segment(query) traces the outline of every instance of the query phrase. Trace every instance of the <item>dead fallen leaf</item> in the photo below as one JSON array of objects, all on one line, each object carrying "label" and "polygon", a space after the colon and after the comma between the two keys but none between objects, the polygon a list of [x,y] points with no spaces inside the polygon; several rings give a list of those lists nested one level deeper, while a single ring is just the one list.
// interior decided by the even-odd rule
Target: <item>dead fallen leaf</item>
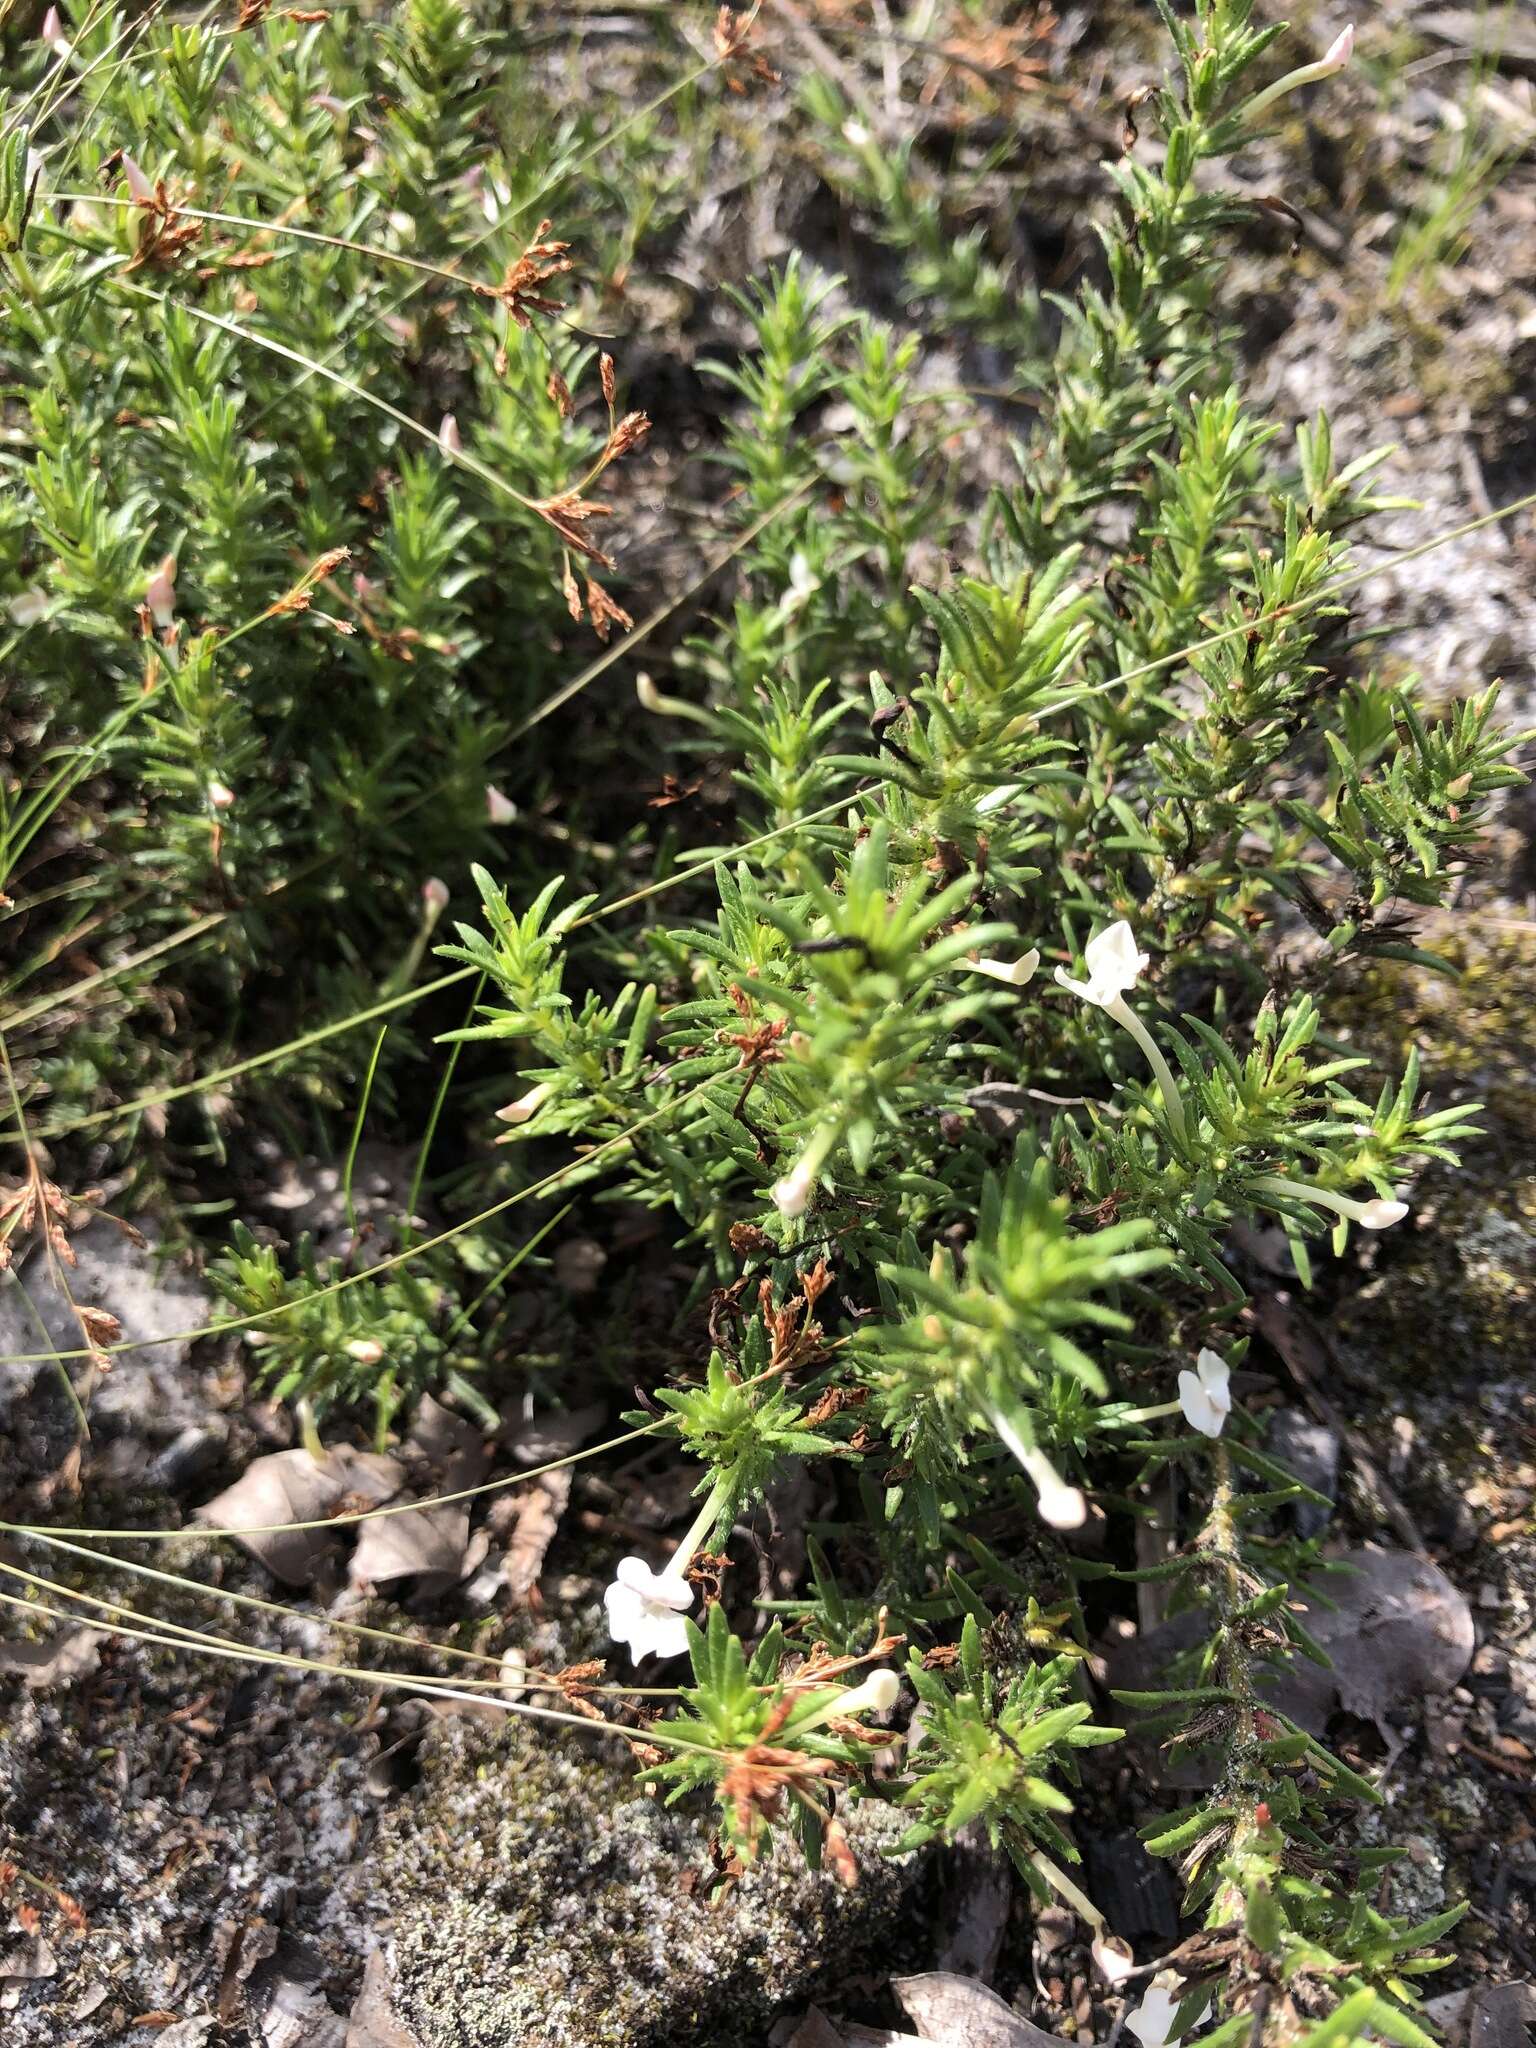
[{"label": "dead fallen leaf", "polygon": [[399,1491],[405,1474],[394,1458],[339,1447],[317,1459],[302,1448],[258,1457],[236,1482],[196,1512],[194,1520],[236,1533],[242,1545],[284,1583],[303,1587],[311,1582],[321,1561],[351,1528],[373,1524],[346,1525],[336,1530],[282,1526],[324,1520],[349,1498],[360,1506],[383,1504]]},{"label": "dead fallen leaf", "polygon": [[95,1671],[99,1659],[100,1635],[86,1628],[67,1626],[57,1630],[50,1638],[39,1642],[0,1643],[0,1675],[19,1675],[30,1689],[40,1690],[70,1683]]},{"label": "dead fallen leaf", "polygon": [[818,2007],[812,2005],[797,2023],[793,2023],[792,2031],[781,2035],[775,2029],[776,2048],[845,2048],[844,2038]]},{"label": "dead fallen leaf", "polygon": [[1419,1715],[1425,1702],[1450,1691],[1466,1670],[1474,1650],[1474,1626],[1468,1603],[1448,1577],[1429,1560],[1405,1551],[1369,1547],[1349,1553],[1338,1561],[1354,1568],[1349,1574],[1328,1574],[1317,1587],[1334,1606],[1331,1612],[1299,1590],[1297,1598],[1308,1603],[1300,1619],[1332,1660],[1327,1671],[1297,1658],[1264,1689],[1266,1698],[1314,1734],[1321,1735],[1335,1707],[1376,1724],[1390,1740],[1389,1717],[1404,1707]]},{"label": "dead fallen leaf", "polygon": [[1473,1987],[1434,1998],[1426,2002],[1425,2013],[1450,2048],[1530,2048],[1531,2029],[1536,2027],[1536,1985],[1517,1981],[1486,1987]]},{"label": "dead fallen leaf", "polygon": [[942,2044],[942,2048],[1066,2048],[1059,2038],[1033,2025],[1012,2009],[1000,1996],[970,1979],[943,1972],[933,1972],[892,1980],[892,1989],[923,2041]]},{"label": "dead fallen leaf", "polygon": [[[449,1589],[484,1556],[485,1544],[471,1548],[469,1504],[456,1502],[361,1523],[349,1574],[353,1584],[377,1586],[408,1577],[418,1580],[418,1591],[430,1598]],[[480,1432],[427,1395],[422,1397],[403,1455],[422,1473],[429,1493],[452,1494],[479,1484],[486,1470],[485,1446]]]},{"label": "dead fallen leaf", "polygon": [[543,1473],[505,1498],[508,1526],[502,1577],[515,1602],[525,1602],[538,1580],[548,1550],[570,1498],[573,1477],[569,1468]]}]

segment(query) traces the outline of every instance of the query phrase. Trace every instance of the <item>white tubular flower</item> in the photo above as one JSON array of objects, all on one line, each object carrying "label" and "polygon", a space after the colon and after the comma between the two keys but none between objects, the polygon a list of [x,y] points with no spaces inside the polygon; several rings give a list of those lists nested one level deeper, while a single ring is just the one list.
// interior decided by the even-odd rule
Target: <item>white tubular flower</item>
[{"label": "white tubular flower", "polygon": [[1111,1010],[1136,983],[1149,964],[1149,956],[1139,951],[1130,923],[1122,919],[1089,940],[1084,952],[1089,978],[1085,983],[1075,980],[1061,967],[1055,968],[1054,977],[1058,984],[1088,1003]]},{"label": "white tubular flower", "polygon": [[1220,1436],[1231,1409],[1230,1370],[1224,1360],[1207,1347],[1198,1354],[1196,1372],[1182,1371],[1178,1374],[1179,1404],[1185,1418],[1194,1429],[1213,1439]]},{"label": "white tubular flower", "polygon": [[512,1124],[521,1124],[531,1119],[553,1092],[553,1083],[542,1082],[529,1089],[524,1095],[495,1112],[497,1119]]},{"label": "white tubular flower", "polygon": [[39,38],[60,54],[65,54],[70,47],[58,8],[50,5],[45,14],[41,28]]},{"label": "white tubular flower", "polygon": [[1133,1036],[1154,1072],[1169,1122],[1181,1144],[1187,1136],[1182,1099],[1172,1070],[1148,1029],[1123,999],[1149,965],[1149,956],[1139,951],[1130,924],[1122,919],[1090,940],[1084,952],[1089,978],[1086,982],[1076,980],[1059,966],[1053,971],[1056,982],[1079,998],[1098,1007]]},{"label": "white tubular flower", "polygon": [[447,455],[453,456],[462,452],[462,440],[455,414],[447,413],[442,416],[438,432],[439,445]]},{"label": "white tubular flower", "polygon": [[809,1715],[796,1720],[794,1732],[799,1734],[833,1719],[842,1719],[868,1712],[885,1712],[895,1705],[900,1691],[900,1680],[896,1673],[887,1668],[870,1673],[858,1687],[832,1690],[816,1701]]},{"label": "white tubular flower", "polygon": [[1338,35],[1320,60],[1290,72],[1259,94],[1249,103],[1246,112],[1249,119],[1254,118],[1279,99],[1298,89],[1327,78],[1343,70],[1350,62],[1354,51],[1355,33],[1354,25],[1350,24]]},{"label": "white tubular flower", "polygon": [[177,561],[175,555],[166,555],[147,581],[144,599],[156,626],[162,629],[169,627],[174,621],[176,597],[175,584]]},{"label": "white tubular flower", "polygon": [[1306,1203],[1326,1209],[1368,1230],[1377,1231],[1390,1228],[1409,1214],[1408,1205],[1398,1200],[1376,1197],[1363,1201],[1354,1199],[1303,1180],[1268,1175],[1257,1177],[1247,1184],[1252,1192]]},{"label": "white tubular flower", "polygon": [[1044,1453],[1026,1443],[1001,1411],[992,1411],[991,1419],[999,1437],[1038,1490],[1037,1512],[1048,1525],[1061,1531],[1081,1527],[1087,1519],[1087,1502],[1081,1490],[1064,1482]]},{"label": "white tubular flower", "polygon": [[516,805],[498,788],[488,785],[485,791],[487,818],[490,825],[499,827],[510,825],[516,820],[518,814]]},{"label": "white tubular flower", "polygon": [[693,1603],[693,1592],[675,1563],[658,1575],[640,1557],[628,1556],[618,1562],[614,1580],[603,1593],[609,1633],[614,1641],[628,1646],[632,1660],[637,1662],[649,1653],[668,1658],[683,1654],[689,1648],[685,1616]]},{"label": "white tubular flower", "polygon": [[1038,949],[1032,949],[1013,962],[1006,962],[989,957],[976,958],[967,963],[970,969],[1017,989],[1021,989],[1031,981],[1039,967],[1040,955]]},{"label": "white tubular flower", "polygon": [[803,1160],[786,1176],[773,1183],[771,1197],[780,1214],[791,1221],[802,1216],[808,1206],[815,1183],[815,1169]]}]

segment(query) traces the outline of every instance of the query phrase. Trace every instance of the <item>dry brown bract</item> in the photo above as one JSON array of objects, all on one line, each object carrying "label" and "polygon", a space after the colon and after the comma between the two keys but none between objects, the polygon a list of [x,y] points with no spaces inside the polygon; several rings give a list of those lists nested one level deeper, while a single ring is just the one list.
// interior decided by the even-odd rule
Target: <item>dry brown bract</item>
[{"label": "dry brown bract", "polygon": [[746,84],[735,67],[745,65],[752,77],[765,84],[772,85],[779,83],[780,76],[760,53],[747,47],[755,22],[755,12],[742,16],[728,6],[719,7],[713,35],[715,49],[730,91],[740,94],[746,91]]},{"label": "dry brown bract", "polygon": [[[574,267],[567,242],[545,240],[553,223],[547,219],[540,223],[533,239],[508,267],[500,284],[477,284],[472,288],[480,296],[494,299],[504,306],[511,322],[524,332],[532,329],[534,313],[554,314],[564,310],[564,303],[547,295],[541,288]],[[505,371],[506,353],[504,348],[497,351],[496,366],[499,374]]]},{"label": "dry brown bract", "polygon": [[136,250],[126,267],[129,272],[145,266],[160,270],[172,269],[188,250],[196,246],[202,238],[203,226],[200,221],[186,218],[169,196],[165,181],[156,182],[152,196],[135,200],[140,212]]},{"label": "dry brown bract", "polygon": [[[19,1182],[0,1187],[0,1271],[11,1263],[13,1239],[37,1232],[67,1265],[74,1267],[78,1262],[68,1234],[80,1230],[99,1215],[112,1223],[138,1246],[146,1243],[141,1234],[130,1225],[100,1208],[104,1191],[94,1188],[75,1198],[35,1171]],[[87,1311],[99,1318],[102,1311]]]}]

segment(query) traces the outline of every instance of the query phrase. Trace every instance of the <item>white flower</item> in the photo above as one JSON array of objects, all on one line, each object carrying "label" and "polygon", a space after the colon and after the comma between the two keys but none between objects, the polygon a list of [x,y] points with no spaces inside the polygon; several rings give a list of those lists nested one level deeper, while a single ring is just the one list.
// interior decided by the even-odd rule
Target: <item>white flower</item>
[{"label": "white flower", "polygon": [[371,1366],[379,1363],[384,1357],[384,1348],[377,1340],[357,1339],[349,1342],[346,1347],[347,1355],[360,1365]]},{"label": "white flower", "polygon": [[462,452],[462,440],[455,414],[445,413],[442,417],[438,432],[439,444],[443,451],[451,456]]},{"label": "white flower", "polygon": [[796,549],[791,558],[789,579],[784,601],[785,609],[791,613],[797,612],[820,587],[821,579],[814,573],[804,552]]},{"label": "white flower", "polygon": [[1192,1427],[1211,1438],[1219,1438],[1231,1409],[1230,1369],[1219,1355],[1207,1348],[1198,1353],[1196,1372],[1182,1371],[1178,1374],[1179,1404],[1185,1418]]},{"label": "white flower", "polygon": [[802,1216],[808,1205],[815,1181],[815,1171],[802,1161],[786,1176],[775,1182],[771,1190],[771,1197],[780,1214],[788,1220]]},{"label": "white flower", "polygon": [[864,124],[853,118],[843,124],[842,137],[854,148],[864,148],[871,140],[870,132]]},{"label": "white flower", "polygon": [[233,807],[236,800],[235,793],[228,786],[214,779],[207,786],[206,794],[210,806],[218,810],[227,810]]},{"label": "white flower", "polygon": [[512,824],[517,818],[517,806],[498,788],[487,784],[485,792],[488,823],[494,826],[504,826]]},{"label": "white flower", "polygon": [[1061,967],[1055,968],[1055,979],[1060,985],[1087,1002],[1107,1009],[1133,987],[1149,963],[1149,957],[1138,950],[1129,922],[1121,919],[1090,940],[1084,952],[1089,978],[1085,983],[1075,980]]},{"label": "white flower", "polygon": [[1126,1980],[1136,1967],[1132,1950],[1124,1940],[1102,1928],[1091,1945],[1091,1955],[1107,1983],[1114,1985]]},{"label": "white flower", "polygon": [[430,877],[422,884],[421,895],[427,916],[434,922],[447,906],[450,894],[446,884],[439,877]]},{"label": "white flower", "polygon": [[66,51],[70,47],[57,6],[50,6],[45,14],[40,32],[40,39],[58,50],[61,44]]},{"label": "white flower", "polygon": [[514,1124],[520,1124],[531,1119],[553,1092],[553,1083],[542,1082],[529,1089],[524,1095],[495,1112],[496,1117],[502,1121]]},{"label": "white flower", "polygon": [[1354,27],[1351,23],[1338,35],[1320,60],[1292,71],[1253,98],[1245,109],[1248,120],[1252,120],[1276,101],[1292,92],[1333,75],[1345,68],[1353,54],[1355,39]]},{"label": "white flower", "polygon": [[858,1687],[830,1690],[816,1699],[810,1713],[795,1721],[795,1733],[799,1734],[833,1719],[843,1719],[863,1713],[887,1712],[896,1704],[900,1691],[900,1679],[893,1670],[882,1668],[869,1674]]},{"label": "white flower", "polygon": [[1048,1480],[1037,1479],[1038,1492],[1037,1511],[1049,1527],[1065,1531],[1082,1527],[1087,1518],[1087,1502],[1081,1490],[1060,1480],[1059,1475],[1051,1473]]},{"label": "white flower", "polygon": [[677,1568],[656,1575],[642,1559],[631,1555],[618,1561],[615,1578],[603,1593],[609,1632],[615,1642],[627,1644],[635,1663],[649,1653],[669,1658],[685,1653],[689,1644],[684,1616],[693,1603],[693,1591]]},{"label": "white flower", "polygon": [[1166,1971],[1154,1979],[1139,2007],[1126,2018],[1126,2027],[1145,2048],[1164,2048],[1170,2037],[1170,2031],[1180,2000],[1176,1993],[1177,1979]]},{"label": "white flower", "polygon": [[1038,969],[1040,958],[1038,949],[1031,949],[1015,962],[1006,962],[988,957],[974,959],[968,963],[971,969],[1015,988],[1021,988],[1027,985]]},{"label": "white flower", "polygon": [[1087,1519],[1087,1502],[1081,1490],[1064,1482],[1044,1453],[1026,1443],[1009,1419],[1001,1411],[993,1410],[991,1419],[1000,1439],[1018,1462],[1038,1490],[1037,1511],[1049,1526],[1063,1530],[1080,1528]]},{"label": "white flower", "polygon": [[1392,1227],[1409,1213],[1407,1204],[1399,1200],[1377,1197],[1362,1201],[1298,1178],[1263,1174],[1248,1183],[1252,1192],[1284,1201],[1308,1203],[1331,1211],[1342,1218],[1368,1230],[1382,1230]]}]

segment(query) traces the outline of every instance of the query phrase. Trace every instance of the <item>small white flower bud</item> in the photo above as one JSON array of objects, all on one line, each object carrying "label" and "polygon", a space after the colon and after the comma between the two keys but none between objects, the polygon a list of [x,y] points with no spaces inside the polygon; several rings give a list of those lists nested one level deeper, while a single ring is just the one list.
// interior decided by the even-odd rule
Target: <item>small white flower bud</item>
[{"label": "small white flower bud", "polygon": [[1355,41],[1355,29],[1352,23],[1344,28],[1320,60],[1318,76],[1330,75],[1344,69],[1350,62],[1353,54]]},{"label": "small white flower bud", "polygon": [[378,1364],[383,1358],[385,1354],[383,1346],[375,1340],[357,1339],[349,1342],[345,1347],[348,1355],[357,1363],[364,1366],[372,1366]]},{"label": "small white flower bud", "polygon": [[1382,1230],[1390,1227],[1401,1221],[1408,1213],[1408,1205],[1400,1201],[1374,1198],[1361,1205],[1356,1219],[1362,1227],[1371,1230]]},{"label": "small white flower bud", "polygon": [[132,198],[141,204],[151,204],[155,196],[154,188],[141,166],[131,155],[124,151],[121,158],[122,170]]},{"label": "small white flower bud", "polygon": [[445,413],[442,417],[438,432],[439,444],[447,454],[456,455],[462,452],[462,440],[455,414]]},{"label": "small white flower bud", "polygon": [[802,1163],[791,1170],[789,1174],[775,1182],[771,1190],[771,1198],[782,1216],[791,1220],[802,1216],[808,1206],[815,1179],[814,1173]]},{"label": "small white flower bud", "polygon": [[450,893],[446,884],[439,878],[434,876],[428,878],[422,885],[421,896],[428,918],[435,922],[450,901]]},{"label": "small white flower bud", "polygon": [[488,785],[485,791],[487,818],[492,826],[506,826],[515,822],[518,814],[516,805],[498,788]]},{"label": "small white flower bud", "polygon": [[497,1119],[512,1124],[520,1124],[531,1119],[553,1092],[552,1083],[542,1082],[529,1089],[524,1095],[495,1112]]},{"label": "small white flower bud", "polygon": [[234,791],[220,781],[214,780],[208,783],[206,793],[209,804],[216,810],[224,811],[233,807],[236,800]]},{"label": "small white flower bud", "polygon": [[1036,973],[1041,958],[1038,949],[1031,949],[1015,961],[1007,962],[989,957],[976,958],[968,963],[971,969],[1016,989],[1026,986]]},{"label": "small white flower bud", "polygon": [[164,629],[173,624],[176,600],[175,581],[177,566],[176,556],[167,554],[149,578],[145,590],[144,600],[157,627]]}]

